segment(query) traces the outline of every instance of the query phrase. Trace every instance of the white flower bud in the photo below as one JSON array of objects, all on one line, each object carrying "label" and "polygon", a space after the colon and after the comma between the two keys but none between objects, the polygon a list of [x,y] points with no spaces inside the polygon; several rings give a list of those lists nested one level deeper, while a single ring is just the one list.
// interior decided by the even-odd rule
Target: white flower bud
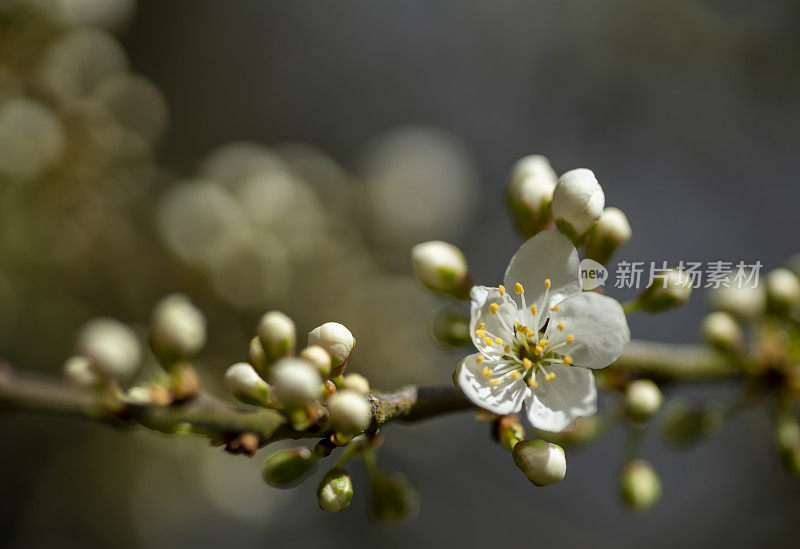
[{"label": "white flower bud", "polygon": [[357,373],[351,373],[343,376],[342,383],[342,388],[365,394],[370,391],[369,381],[364,376]]},{"label": "white flower bud", "polygon": [[783,312],[791,310],[800,304],[800,280],[791,270],[784,268],[778,268],[770,272],[766,278],[766,288],[768,304],[774,312]]},{"label": "white flower bud", "polygon": [[468,266],[464,255],[458,247],[443,241],[428,241],[414,246],[411,251],[412,268],[415,275],[421,284],[432,290],[450,293],[457,292],[463,288],[468,275]]},{"label": "white flower bud", "polygon": [[275,396],[283,405],[291,407],[303,405],[319,398],[323,391],[322,379],[316,368],[304,360],[292,358],[282,358],[273,365],[271,376]]},{"label": "white flower bud", "polygon": [[153,313],[151,324],[151,331],[152,344],[157,353],[169,360],[192,357],[200,351],[206,342],[206,320],[202,312],[185,296],[181,294],[172,294],[162,299],[156,306]]},{"label": "white flower bud", "polygon": [[592,171],[585,168],[579,168],[564,173],[559,179],[553,195],[552,208],[553,216],[560,229],[566,229],[570,236],[581,237],[601,217],[605,203],[605,197],[602,189]]},{"label": "white flower bud", "polygon": [[661,405],[663,400],[662,394],[658,386],[652,381],[648,379],[642,379],[631,382],[628,386],[626,392],[626,410],[632,419],[641,421],[647,419],[657,412]]},{"label": "white flower bud", "polygon": [[516,444],[512,452],[514,462],[531,482],[539,487],[558,483],[566,476],[566,461],[563,449],[558,445],[541,440],[533,441],[522,441]]},{"label": "white flower bud", "polygon": [[308,338],[308,345],[318,345],[327,351],[331,358],[332,364],[334,370],[339,369],[346,362],[350,355],[355,344],[355,339],[352,334],[344,325],[334,322],[328,322],[316,328],[309,333]]},{"label": "white flower bud", "polygon": [[279,311],[272,311],[263,315],[258,324],[257,329],[257,334],[260,340],[268,363],[271,363],[285,356],[294,354],[296,343],[296,330],[295,325],[291,318]]},{"label": "white flower bud", "polygon": [[644,511],[653,506],[660,499],[662,487],[660,479],[650,463],[643,460],[636,460],[631,462],[623,469],[620,480],[620,486],[623,498],[628,505],[635,511]]},{"label": "white flower bud", "polygon": [[643,290],[638,299],[638,304],[643,310],[653,313],[665,311],[683,305],[689,298],[692,291],[692,280],[683,270],[671,269],[661,277],[654,279],[652,284]]},{"label": "white flower bud", "polygon": [[312,364],[318,371],[323,378],[327,378],[330,374],[332,366],[331,357],[325,349],[319,345],[312,345],[302,350],[299,354],[298,357]]},{"label": "white flower bud", "polygon": [[269,388],[267,384],[258,374],[251,364],[240,362],[231,366],[226,370],[224,378],[226,386],[238,397],[245,397],[250,400],[261,401],[267,398],[269,393]]},{"label": "white flower bud", "polygon": [[519,231],[523,237],[528,238],[545,228],[550,219],[551,212],[550,207],[556,183],[558,179],[547,158],[541,155],[529,155],[518,160],[512,168],[507,191],[508,202]]},{"label": "white flower bud", "polygon": [[750,319],[762,315],[766,307],[766,294],[762,286],[752,287],[746,286],[740,287],[734,286],[728,287],[722,287],[712,290],[710,297],[711,306],[716,309],[727,312],[739,318]]},{"label": "white flower bud", "polygon": [[701,333],[706,342],[720,350],[728,352],[737,351],[741,349],[743,340],[743,333],[741,328],[732,315],[722,311],[719,311],[708,314],[703,320],[701,326]]},{"label": "white flower bud", "polygon": [[353,496],[353,484],[350,476],[344,469],[338,468],[334,468],[324,476],[317,490],[318,503],[321,509],[328,512],[337,512],[346,509],[352,500]]},{"label": "white flower bud", "polygon": [[71,356],[65,363],[63,369],[64,380],[71,385],[84,388],[96,386],[100,384],[102,379],[92,370],[90,360],[82,356]]},{"label": "white flower bud", "polygon": [[632,235],[631,227],[625,214],[617,208],[607,207],[603,211],[587,244],[586,253],[587,257],[604,264],[617,249],[628,241]]},{"label": "white flower bud", "polygon": [[82,328],[78,338],[77,347],[77,352],[89,360],[95,372],[106,378],[119,379],[130,377],[138,368],[141,358],[141,348],[138,338],[132,329],[118,321],[108,318],[99,318],[90,321]]},{"label": "white flower bud", "polygon": [[251,339],[248,349],[248,360],[252,366],[253,365],[257,372],[265,373],[264,372],[267,365],[264,351],[258,336],[256,336]]},{"label": "white flower bud", "polygon": [[372,409],[370,404],[364,395],[354,391],[345,389],[332,394],[327,401],[327,405],[331,421],[336,432],[346,436],[350,436],[358,434],[364,431],[369,425],[372,414]]}]

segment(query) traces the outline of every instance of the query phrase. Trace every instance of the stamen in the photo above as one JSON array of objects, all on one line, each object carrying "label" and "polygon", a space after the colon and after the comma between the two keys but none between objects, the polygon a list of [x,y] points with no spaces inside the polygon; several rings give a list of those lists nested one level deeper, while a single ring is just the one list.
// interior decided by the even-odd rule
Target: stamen
[{"label": "stamen", "polygon": [[488,383],[492,386],[496,386],[500,384],[500,381],[496,379],[490,379]]},{"label": "stamen", "polygon": [[500,306],[496,303],[492,303],[489,307],[491,313],[493,314],[497,314],[498,310],[499,312]]},{"label": "stamen", "polygon": [[502,338],[498,337],[497,336],[494,340],[494,344],[495,343],[502,346],[503,345],[503,341]]},{"label": "stamen", "polygon": [[487,345],[491,346],[493,343],[493,339],[490,337],[487,336],[483,338],[486,345]]},{"label": "stamen", "polygon": [[482,371],[482,375],[486,378],[488,378],[492,376],[493,372],[491,369],[486,366],[485,365]]},{"label": "stamen", "polygon": [[539,346],[544,347],[542,348],[546,347],[548,342],[546,338],[545,340],[544,338],[539,340]]},{"label": "stamen", "polygon": [[509,353],[511,350],[510,345],[509,347],[508,345],[504,347],[504,351],[505,353]]},{"label": "stamen", "polygon": [[483,363],[485,359],[483,355],[478,355],[478,356],[476,359],[477,364],[479,365]]},{"label": "stamen", "polygon": [[531,312],[535,318],[537,314],[537,307],[535,304],[530,307]]},{"label": "stamen", "polygon": [[531,379],[530,377],[527,382],[530,388],[534,389],[538,388],[538,383],[532,375]]},{"label": "stamen", "polygon": [[552,312],[558,312],[560,310],[560,306],[558,305],[556,305],[550,308],[551,313]]},{"label": "stamen", "polygon": [[499,285],[498,288],[500,295],[503,296],[505,295],[506,291],[505,287],[503,285]]},{"label": "stamen", "polygon": [[537,345],[534,349],[534,354],[537,356],[541,356],[542,352],[543,354],[543,349],[541,346]]},{"label": "stamen", "polygon": [[560,323],[557,325],[557,329],[562,332],[565,327],[564,323]]},{"label": "stamen", "polygon": [[517,282],[514,287],[516,295],[517,294],[522,294],[524,293],[524,289],[522,285],[518,282]]},{"label": "stamen", "polygon": [[480,328],[475,331],[476,335],[477,335],[482,338],[486,338],[486,334],[485,329]]},{"label": "stamen", "polygon": [[523,358],[523,364],[526,369],[526,370],[530,370],[533,366],[533,365],[532,361],[529,358],[525,357],[527,358]]},{"label": "stamen", "polygon": [[484,322],[480,322],[477,327],[477,329],[483,329],[485,328],[485,324]]},{"label": "stamen", "polygon": [[511,372],[510,377],[512,377],[514,379],[518,379],[522,377],[521,373],[517,370],[515,370]]},{"label": "stamen", "polygon": [[551,280],[548,278],[544,280],[545,287],[548,291],[549,290],[551,286]]},{"label": "stamen", "polygon": [[564,355],[563,359],[563,363],[567,365],[571,365],[573,362],[573,360],[571,356],[569,355]]},{"label": "stamen", "polygon": [[556,377],[555,373],[551,372],[546,375],[545,378],[546,381],[552,381]]},{"label": "stamen", "polygon": [[566,343],[570,344],[570,343],[574,342],[575,338],[576,337],[572,334],[569,334],[566,339]]}]

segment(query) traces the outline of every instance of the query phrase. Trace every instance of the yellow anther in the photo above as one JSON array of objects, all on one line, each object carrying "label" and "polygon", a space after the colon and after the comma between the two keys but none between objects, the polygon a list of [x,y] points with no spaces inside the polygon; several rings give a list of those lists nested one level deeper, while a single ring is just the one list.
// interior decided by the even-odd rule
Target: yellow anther
[{"label": "yellow anther", "polygon": [[522,327],[522,325],[519,321],[515,321],[514,323],[514,327],[515,327],[517,331],[521,331]]},{"label": "yellow anther", "polygon": [[525,335],[529,337],[535,335],[535,334],[534,330],[529,327],[526,327],[525,330]]},{"label": "yellow anther", "polygon": [[492,345],[493,341],[491,337],[485,336],[483,339],[486,345]]},{"label": "yellow anther", "polygon": [[546,289],[550,289],[551,285],[551,281],[548,277],[548,279],[545,279],[544,284]]},{"label": "yellow anther", "polygon": [[487,337],[484,329],[477,329],[475,333],[480,337],[483,338]]},{"label": "yellow anther", "polygon": [[541,346],[537,345],[534,349],[534,353],[536,356],[540,356],[543,352],[543,348]]},{"label": "yellow anther", "polygon": [[547,346],[548,341],[544,338],[539,340],[539,345],[543,347]]},{"label": "yellow anther", "polygon": [[505,287],[503,285],[499,285],[498,288],[500,295],[503,296],[505,295],[506,291]]},{"label": "yellow anther", "polygon": [[531,369],[533,366],[533,365],[532,361],[528,358],[523,358],[522,362],[523,362],[524,367],[527,369]]},{"label": "yellow anther", "polygon": [[530,377],[532,378],[529,378],[527,383],[531,388],[536,389],[538,386],[538,384],[534,377]]},{"label": "yellow anther", "polygon": [[545,380],[548,381],[552,381],[556,377],[555,373],[551,372],[545,376]]},{"label": "yellow anther", "polygon": [[511,347],[507,345],[507,346],[504,347],[504,352],[506,353],[510,353],[511,349]]},{"label": "yellow anther", "polygon": [[487,367],[487,366],[484,366],[483,370],[482,368],[482,375],[487,378],[491,377],[492,373],[493,375],[493,370]]},{"label": "yellow anther", "polygon": [[530,308],[531,311],[534,316],[538,315],[537,314],[537,309],[536,305],[532,305]]},{"label": "yellow anther", "polygon": [[492,379],[488,381],[491,386],[496,386],[500,384],[500,381],[496,379]]},{"label": "yellow anther", "polygon": [[483,329],[485,328],[485,324],[484,322],[480,322],[477,328],[479,329]]},{"label": "yellow anther", "polygon": [[494,344],[495,343],[499,345],[503,345],[503,341],[502,338],[498,337],[497,336],[494,340]]},{"label": "yellow anther", "polygon": [[516,371],[511,372],[510,377],[512,377],[514,379],[518,379],[522,377],[522,376],[520,372],[515,370]]},{"label": "yellow anther", "polygon": [[558,312],[560,310],[560,306],[558,305],[556,305],[552,307],[551,306],[550,311],[554,312]]},{"label": "yellow anther", "polygon": [[567,344],[574,342],[575,338],[576,337],[572,334],[571,334],[567,336],[566,341]]},{"label": "yellow anther", "polygon": [[563,363],[567,365],[571,365],[573,362],[573,360],[571,356],[569,355],[564,355],[563,359]]},{"label": "yellow anther", "polygon": [[500,306],[496,303],[492,303],[491,305],[490,303],[489,309],[492,314],[498,314],[496,313],[500,310]]},{"label": "yellow anther", "polygon": [[516,294],[522,294],[524,293],[524,289],[522,285],[520,283],[516,283],[514,289]]},{"label": "yellow anther", "polygon": [[561,331],[564,329],[565,325],[563,323],[559,323],[557,326],[557,328],[560,332]]},{"label": "yellow anther", "polygon": [[484,361],[485,360],[483,355],[478,355],[476,359],[477,364],[479,365],[483,363]]}]

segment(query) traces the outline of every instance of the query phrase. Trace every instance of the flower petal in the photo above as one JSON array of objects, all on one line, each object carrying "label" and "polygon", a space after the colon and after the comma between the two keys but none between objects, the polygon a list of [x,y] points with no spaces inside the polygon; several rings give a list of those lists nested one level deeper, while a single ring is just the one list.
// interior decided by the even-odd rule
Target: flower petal
[{"label": "flower petal", "polygon": [[529,390],[524,381],[508,377],[497,386],[490,385],[488,379],[481,374],[484,366],[492,367],[492,361],[486,361],[482,364],[478,364],[477,360],[478,354],[473,354],[464,358],[459,366],[457,379],[459,387],[464,395],[476,405],[497,414],[505,415],[517,412],[521,409],[524,400]]},{"label": "flower petal", "polygon": [[[497,287],[474,286],[470,292],[471,302],[470,335],[474,344],[479,351],[489,357],[499,357],[504,354],[503,346],[496,343],[487,344],[484,337],[500,337],[506,346],[513,340],[513,326],[518,314],[516,304],[507,294],[501,295]],[[476,333],[477,327],[482,321],[485,325],[485,336]],[[491,306],[495,303],[500,307],[496,314],[491,312]]]},{"label": "flower petal", "polygon": [[[539,313],[540,324],[544,316],[540,313],[568,296],[581,291],[579,273],[580,263],[577,250],[569,239],[554,229],[541,232],[524,243],[512,258],[505,273],[504,284],[517,302],[522,301],[514,292],[515,284],[520,283],[524,287],[527,308],[535,304]],[[546,278],[551,280],[548,303],[544,303],[545,283]]]},{"label": "flower petal", "polygon": [[[558,349],[558,353],[571,355],[574,365],[587,368],[602,368],[610,364],[619,357],[630,340],[630,332],[624,312],[620,304],[612,298],[592,292],[585,292],[569,296],[559,304],[559,310],[551,313],[547,339],[553,344],[563,341],[570,335],[574,335],[574,341]],[[563,330],[558,330],[558,324],[563,324]]]},{"label": "flower petal", "polygon": [[592,415],[596,412],[597,393],[592,372],[587,369],[572,366],[560,365],[555,365],[548,368],[549,372],[555,374],[555,378],[546,382],[544,373],[540,370],[535,376],[539,387],[531,390],[525,401],[526,410],[529,421],[536,428],[553,432],[561,431],[569,427],[576,418]]}]

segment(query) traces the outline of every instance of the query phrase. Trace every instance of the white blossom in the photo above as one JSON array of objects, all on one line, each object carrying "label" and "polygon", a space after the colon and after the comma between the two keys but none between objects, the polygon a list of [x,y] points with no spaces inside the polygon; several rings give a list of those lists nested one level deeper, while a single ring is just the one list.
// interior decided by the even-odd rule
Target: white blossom
[{"label": "white blossom", "polygon": [[479,352],[465,358],[459,366],[457,380],[462,392],[477,405],[497,414],[506,415],[520,411],[524,402],[529,420],[534,427],[550,431],[563,431],[578,417],[592,415],[596,410],[596,390],[591,369],[603,368],[617,359],[631,338],[623,309],[614,299],[592,292],[581,293],[578,254],[569,239],[555,231],[545,231],[525,242],[512,259],[505,273],[504,284],[498,287],[475,286],[471,292],[472,307],[470,329],[473,341]]}]

